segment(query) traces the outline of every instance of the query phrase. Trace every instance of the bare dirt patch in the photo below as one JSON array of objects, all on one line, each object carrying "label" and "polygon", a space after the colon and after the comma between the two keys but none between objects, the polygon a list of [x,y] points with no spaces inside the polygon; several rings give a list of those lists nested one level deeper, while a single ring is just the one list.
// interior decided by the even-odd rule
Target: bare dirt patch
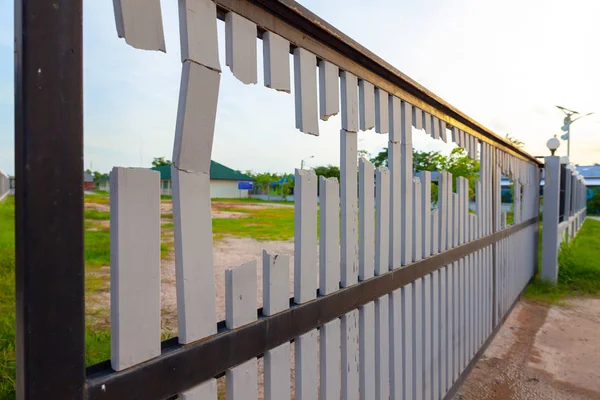
[{"label": "bare dirt patch", "polygon": [[598,356],[600,349],[600,337],[596,334],[600,329],[600,299],[578,299],[568,301],[566,307],[548,306],[527,301],[519,302],[487,350],[455,397],[455,399],[516,400],[568,399],[581,400],[600,399],[600,362]]}]

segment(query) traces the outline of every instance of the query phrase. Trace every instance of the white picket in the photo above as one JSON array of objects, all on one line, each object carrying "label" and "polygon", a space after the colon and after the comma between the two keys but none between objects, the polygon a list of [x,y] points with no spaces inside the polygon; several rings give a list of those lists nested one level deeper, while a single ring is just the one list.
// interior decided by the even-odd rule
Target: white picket
[{"label": "white picket", "polygon": [[371,129],[375,126],[375,110],[374,87],[370,82],[363,80],[359,80],[359,97],[360,119],[360,129],[364,131]]},{"label": "white picket", "polygon": [[423,129],[423,114],[422,110],[414,106],[413,111],[413,116],[414,120],[412,121],[416,129]]},{"label": "white picket", "polygon": [[[216,4],[211,0],[179,0],[179,24],[180,30],[181,62],[193,61],[213,70],[221,71],[218,50],[217,25]],[[148,5],[153,2],[147,2]]]},{"label": "white picket", "polygon": [[390,119],[389,112],[389,107],[388,103],[389,99],[389,94],[385,91],[379,88],[375,88],[375,131],[380,134],[389,133],[389,123]]},{"label": "white picket", "polygon": [[[453,356],[452,360],[453,364],[453,382],[458,378],[460,371],[459,372],[460,336],[460,316],[459,312],[460,302],[459,279],[460,275],[460,260],[453,263],[453,275],[452,273],[453,282]],[[453,247],[458,247],[460,235],[459,234],[461,223],[459,219],[459,197],[457,193],[452,193],[453,201],[452,200],[453,210]]]},{"label": "white picket", "polygon": [[372,278],[374,274],[374,240],[375,236],[374,205],[374,165],[362,156],[359,161],[359,229],[360,235],[359,258],[359,280],[363,281]]},{"label": "white picket", "polygon": [[412,106],[408,103],[402,102],[402,129],[401,152],[401,172],[402,176],[401,180],[401,231],[402,265],[410,264],[413,260],[412,249],[413,249],[412,224],[413,196],[412,191],[413,187],[412,172],[413,168],[412,155],[413,146],[412,145]]},{"label": "white picket", "polygon": [[421,182],[421,190],[422,192],[420,197],[421,201],[422,229],[422,239],[421,241],[422,245],[423,257],[429,257],[432,253],[432,246],[431,237],[432,237],[431,226],[431,171],[424,171],[419,174]]},{"label": "white picket", "polygon": [[296,128],[305,133],[319,136],[317,90],[316,56],[303,48],[297,47],[294,50],[294,78],[295,100],[295,110]]},{"label": "white picket", "polygon": [[443,398],[448,389],[448,341],[447,326],[449,303],[448,304],[447,290],[448,286],[447,279],[448,266],[439,269],[439,307],[438,305],[439,313],[439,388],[438,395],[434,398],[439,399]]},{"label": "white picket", "polygon": [[155,50],[166,52],[161,11],[160,0],[114,0],[113,4],[118,37],[124,38],[127,44],[137,49],[150,50]]},{"label": "white picket", "polygon": [[[280,254],[273,254],[263,250],[262,258],[263,262],[263,271],[262,275],[263,287],[263,315],[268,316],[273,315],[289,308],[289,266],[290,260],[289,256]],[[290,391],[291,386],[290,373],[290,343],[285,343],[275,348],[265,352],[264,359],[264,392],[265,400],[289,399],[291,394]]]},{"label": "white picket", "polygon": [[[401,309],[402,331],[402,344],[401,355],[405,355],[402,358],[402,378],[401,382],[404,399],[413,399],[413,364],[413,352],[414,348],[413,339],[413,289],[414,283],[402,287],[401,292],[401,300],[400,305]],[[395,306],[393,300],[391,304]],[[399,385],[399,382],[394,383]]]},{"label": "white picket", "polygon": [[[390,342],[389,306],[390,296],[385,295],[375,301],[375,399],[380,400],[389,399],[390,393],[390,375],[389,370],[391,359],[393,356],[390,352],[391,340]],[[389,239],[389,204],[390,198],[389,191],[390,177],[389,170],[384,167],[380,167],[375,172],[376,194],[376,228],[375,275],[380,276],[388,271]]]},{"label": "white picket", "polygon": [[346,132],[342,128],[340,142],[340,178],[341,200],[341,286],[346,287],[357,283],[358,279],[358,238],[357,191],[357,133],[353,132]]},{"label": "white picket", "polygon": [[173,153],[173,164],[176,168],[197,173],[209,173],[215,122],[220,79],[221,74],[217,71],[211,70],[193,62],[187,61],[182,64],[182,73],[179,97]]},{"label": "white picket", "polygon": [[[428,318],[423,311],[423,297],[424,286],[428,284],[425,278],[415,280],[413,284],[413,347],[412,351],[413,363],[413,395],[415,399],[423,399],[424,376],[423,371],[424,364],[423,355],[424,351],[423,347],[428,339],[424,337],[423,326],[424,320]],[[421,260],[423,256],[422,233],[423,228],[421,207],[421,182],[419,178],[413,178],[413,185],[413,261],[417,261]]]},{"label": "white picket", "polygon": [[[290,63],[289,59],[290,47],[290,42],[276,34],[267,31],[263,35],[263,61],[264,83],[265,87],[288,93],[291,93],[290,72]],[[211,0],[203,0],[206,1],[213,1]]]},{"label": "white picket", "polygon": [[401,185],[402,179],[401,170],[403,161],[401,151],[401,138],[402,122],[401,117],[402,113],[401,109],[402,105],[400,100],[396,97],[391,97],[389,104],[390,130],[389,134],[388,155],[388,163],[390,171],[390,202],[389,261],[390,269],[398,268],[401,264],[401,248],[402,244],[401,239]]},{"label": "white picket", "polygon": [[111,214],[111,228],[110,232],[111,248],[110,280],[111,314],[111,365],[114,370],[120,371],[160,355],[161,328],[160,323],[160,195],[159,190],[160,174],[156,171],[145,169],[124,168],[114,167],[110,175],[111,194],[110,198]]},{"label": "white picket", "polygon": [[431,289],[433,275],[430,274],[423,277],[422,282],[422,310],[421,308],[422,329],[421,333],[422,339],[421,357],[422,361],[421,381],[422,399],[430,399],[432,392],[432,339],[432,294]]},{"label": "white picket", "polygon": [[436,399],[439,397],[440,384],[439,380],[440,370],[439,362],[440,352],[440,338],[441,334],[440,321],[440,297],[441,293],[440,284],[440,270],[432,272],[431,277],[431,293],[430,297],[431,311],[431,320],[430,324],[431,338],[430,344],[431,352],[428,358],[431,368],[431,374],[425,378],[430,382],[430,392],[431,394],[429,398]]},{"label": "white picket", "polygon": [[[343,70],[341,77],[342,87],[342,125],[340,145],[341,224],[341,272],[340,279],[342,288],[358,283],[358,247],[357,198],[356,194],[357,182],[357,129],[352,132],[344,130],[357,128],[357,104],[356,78]],[[342,399],[359,399],[359,310],[354,310],[341,317],[341,323],[342,339],[341,343],[342,363]]]},{"label": "white picket", "polygon": [[211,379],[185,392],[179,394],[178,397],[181,400],[217,400],[217,379]]},{"label": "white picket", "polygon": [[[315,247],[317,243],[317,178],[313,170],[303,170],[297,169],[295,177],[295,204],[294,227],[295,236],[294,257],[294,299],[296,303],[301,304],[316,298],[317,278],[317,263]],[[295,398],[299,400],[316,399],[318,395],[317,342],[317,329],[311,331],[296,338],[295,343]]]},{"label": "white picket", "polygon": [[325,60],[319,60],[319,75],[320,109],[320,118],[325,121],[330,117],[339,113],[339,70],[337,66]]},{"label": "white picket", "polygon": [[[320,177],[320,248],[319,252],[320,294],[326,295],[338,290],[340,277],[339,258],[339,186],[335,178],[328,178]],[[320,399],[325,400],[340,400],[341,384],[340,378],[341,372],[341,358],[340,347],[341,343],[340,320],[336,318],[321,327],[320,332]]]},{"label": "white picket", "polygon": [[[225,270],[225,278],[226,326],[230,329],[235,329],[257,320],[257,270],[256,260],[252,260],[236,268]],[[226,371],[226,400],[250,400],[258,398],[258,379],[257,360],[253,358],[243,363]]]},{"label": "white picket", "polygon": [[370,302],[360,307],[359,312],[359,355],[360,369],[359,378],[360,400],[372,400],[375,396],[375,319],[374,302]]},{"label": "white picket", "polygon": [[423,250],[424,246],[422,240],[423,239],[422,232],[424,226],[423,221],[421,195],[421,182],[420,178],[416,177],[413,180],[413,199],[412,203],[413,207],[412,211],[413,217],[412,235],[413,239],[413,247],[412,251],[413,257],[412,261],[420,261],[423,257]]},{"label": "white picket", "polygon": [[425,112],[423,112],[424,122],[425,122],[424,125],[425,133],[428,135],[433,136],[432,127],[432,116],[429,114]]},{"label": "white picket", "polygon": [[440,138],[440,121],[437,117],[433,116],[432,117],[432,138],[437,140],[438,139]]},{"label": "white picket", "polygon": [[341,91],[340,89],[341,97],[341,118],[342,130],[350,132],[358,132],[358,94],[357,85],[358,85],[356,76],[346,71],[342,71],[340,77]]},{"label": "white picket", "polygon": [[256,24],[243,17],[232,12],[228,12],[225,17],[226,62],[234,76],[244,84],[257,84],[257,47],[256,49],[257,28]]},{"label": "white picket", "polygon": [[173,202],[174,241],[178,320],[178,335],[180,343],[187,344],[216,333],[216,306],[214,278],[212,226],[210,191],[210,179],[208,174],[198,174],[182,171],[172,166],[171,171],[173,187]]},{"label": "white picket", "polygon": [[342,399],[355,400],[360,398],[359,387],[359,310],[354,310],[341,317],[342,347],[341,345],[342,358],[341,362],[342,366]]},{"label": "white picket", "polygon": [[440,120],[440,137],[443,141],[447,143],[448,142],[447,135],[447,129],[446,122],[442,120]]}]

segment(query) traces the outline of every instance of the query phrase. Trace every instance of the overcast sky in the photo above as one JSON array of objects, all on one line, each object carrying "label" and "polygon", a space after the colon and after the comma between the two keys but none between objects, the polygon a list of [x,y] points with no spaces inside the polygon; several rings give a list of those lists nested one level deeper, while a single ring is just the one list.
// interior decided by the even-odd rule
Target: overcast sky
[{"label": "overcast sky", "polygon": [[[557,104],[583,112],[595,111],[599,113],[573,124],[572,160],[580,165],[600,162],[600,57],[598,50],[600,34],[600,0],[507,0],[500,2],[473,0],[406,0],[402,1],[306,0],[302,4],[424,86],[498,134],[509,133],[525,142],[527,151],[535,155],[547,154],[545,141],[560,131],[563,115],[555,108]],[[84,88],[85,168],[107,172],[114,166],[149,166],[153,156],[171,159],[181,70],[177,5],[175,0],[161,1],[167,53],[134,50],[117,37],[111,1],[84,0]],[[264,88],[262,80],[262,41],[257,41],[259,52],[259,84],[247,86],[233,78],[224,61],[224,24],[219,22],[219,50],[223,69],[212,159],[235,169],[292,173],[303,158],[314,155],[307,165],[339,164],[339,116],[321,123],[319,138],[303,134],[295,129],[293,96]],[[14,173],[13,0],[0,0],[0,169]],[[386,145],[386,136],[369,131],[359,135],[359,148],[375,153]],[[442,150],[444,145],[416,132],[415,147],[422,150]],[[566,154],[566,143],[562,143],[559,153]]]}]

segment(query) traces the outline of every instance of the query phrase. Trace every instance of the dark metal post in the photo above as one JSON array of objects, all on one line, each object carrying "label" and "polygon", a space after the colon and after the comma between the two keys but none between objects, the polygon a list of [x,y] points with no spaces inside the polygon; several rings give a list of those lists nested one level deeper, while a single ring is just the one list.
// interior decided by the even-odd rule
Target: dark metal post
[{"label": "dark metal post", "polygon": [[82,0],[51,1],[41,0],[16,0],[15,5],[15,165],[18,186],[16,193],[16,301],[17,399],[83,399],[85,369],[84,334],[83,187],[82,38]]}]

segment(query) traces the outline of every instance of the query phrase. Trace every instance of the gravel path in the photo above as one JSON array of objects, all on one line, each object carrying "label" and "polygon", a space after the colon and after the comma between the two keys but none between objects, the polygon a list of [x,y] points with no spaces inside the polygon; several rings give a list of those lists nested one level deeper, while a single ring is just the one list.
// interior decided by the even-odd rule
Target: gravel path
[{"label": "gravel path", "polygon": [[587,298],[568,300],[564,307],[547,306],[525,301],[519,303],[455,397],[455,400],[530,400],[563,399],[583,400],[600,399],[600,334],[600,299]]}]

